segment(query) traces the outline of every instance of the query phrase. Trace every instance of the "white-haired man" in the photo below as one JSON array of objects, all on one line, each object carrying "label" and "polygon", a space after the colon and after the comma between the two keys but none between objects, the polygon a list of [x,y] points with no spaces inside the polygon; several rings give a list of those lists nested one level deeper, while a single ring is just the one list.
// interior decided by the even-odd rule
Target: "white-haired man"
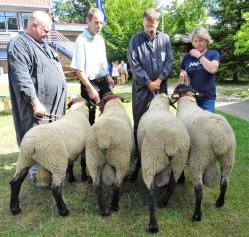
[{"label": "white-haired man", "polygon": [[56,56],[44,40],[49,35],[52,22],[48,14],[41,11],[35,11],[29,19],[27,27],[24,32],[20,32],[13,38],[10,41],[7,48],[8,58],[8,65],[9,87],[13,118],[15,127],[17,142],[19,146],[26,132],[33,127],[42,123],[46,123],[51,122],[48,120],[43,120],[37,119],[43,117],[46,113],[53,114],[57,116],[61,116],[65,113],[66,91],[67,86],[61,64]]}]

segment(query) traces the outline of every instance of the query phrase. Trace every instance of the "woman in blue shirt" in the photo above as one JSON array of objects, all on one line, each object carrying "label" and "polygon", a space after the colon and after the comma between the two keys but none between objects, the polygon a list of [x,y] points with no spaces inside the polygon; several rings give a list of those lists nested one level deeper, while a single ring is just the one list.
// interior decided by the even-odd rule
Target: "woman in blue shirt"
[{"label": "woman in blue shirt", "polygon": [[190,52],[185,55],[181,63],[180,82],[185,84],[188,79],[192,87],[203,95],[197,98],[197,104],[203,109],[214,113],[215,107],[216,91],[215,78],[215,74],[217,71],[219,66],[220,58],[219,52],[215,50],[209,50],[208,45],[213,42],[207,30],[203,27],[199,27],[191,33],[192,44],[194,48],[190,50]]}]

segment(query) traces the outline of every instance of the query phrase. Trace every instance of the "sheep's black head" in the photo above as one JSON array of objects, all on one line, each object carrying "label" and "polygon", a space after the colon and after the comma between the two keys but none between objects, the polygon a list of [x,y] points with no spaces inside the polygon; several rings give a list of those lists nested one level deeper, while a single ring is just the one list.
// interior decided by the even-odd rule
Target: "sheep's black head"
[{"label": "sheep's black head", "polygon": [[112,92],[108,92],[104,94],[102,98],[98,104],[100,112],[101,113],[103,112],[105,105],[108,101],[115,99],[120,99],[122,101],[124,100],[119,96],[115,94],[112,93]]},{"label": "sheep's black head", "polygon": [[183,96],[189,95],[190,96],[197,96],[201,94],[190,86],[185,84],[180,84],[178,85],[177,85],[171,97],[173,99],[177,99]]},{"label": "sheep's black head", "polygon": [[73,98],[68,104],[67,108],[69,109],[73,109],[73,110],[78,108],[82,106],[86,106],[87,104],[86,100],[81,97],[76,97],[78,98]]}]

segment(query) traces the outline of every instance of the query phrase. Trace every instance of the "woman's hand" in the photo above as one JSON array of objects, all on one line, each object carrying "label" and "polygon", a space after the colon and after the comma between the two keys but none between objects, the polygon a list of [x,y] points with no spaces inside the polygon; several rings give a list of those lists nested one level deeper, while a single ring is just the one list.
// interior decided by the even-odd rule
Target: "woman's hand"
[{"label": "woman's hand", "polygon": [[196,58],[198,58],[202,55],[199,51],[195,49],[191,49],[190,51],[190,55]]},{"label": "woman's hand", "polygon": [[180,74],[179,75],[181,85],[182,84],[188,84],[188,76],[186,71],[185,70],[181,70]]}]

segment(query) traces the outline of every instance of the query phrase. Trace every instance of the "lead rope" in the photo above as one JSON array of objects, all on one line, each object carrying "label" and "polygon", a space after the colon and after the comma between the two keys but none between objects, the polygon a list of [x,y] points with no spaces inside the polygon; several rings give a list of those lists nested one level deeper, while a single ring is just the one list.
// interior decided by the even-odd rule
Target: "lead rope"
[{"label": "lead rope", "polygon": [[[61,118],[62,117],[53,114],[45,113],[43,117],[42,118],[37,116],[38,115],[34,114],[34,117],[39,120],[42,121],[51,121],[56,120]],[[44,118],[44,117],[48,117],[49,118]]]}]

